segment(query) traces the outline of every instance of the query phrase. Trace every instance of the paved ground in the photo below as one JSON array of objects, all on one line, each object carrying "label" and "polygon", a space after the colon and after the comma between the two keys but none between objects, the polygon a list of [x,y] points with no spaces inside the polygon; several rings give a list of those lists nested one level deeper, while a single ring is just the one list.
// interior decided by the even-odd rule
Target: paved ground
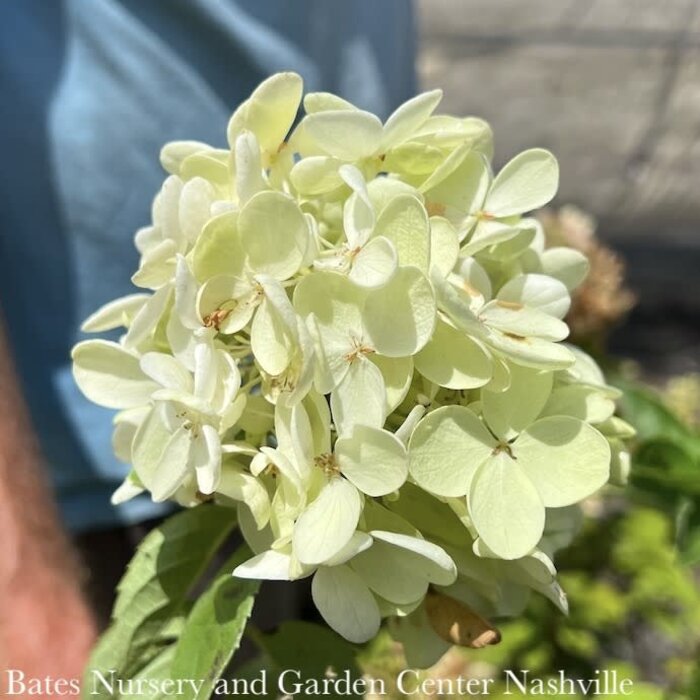
[{"label": "paved ground", "polygon": [[561,201],[573,201],[603,218],[617,236],[654,236],[658,233],[700,246],[700,237],[694,235],[700,215],[700,3],[693,0],[445,0],[417,0],[423,36],[420,69],[425,86],[442,86],[445,90],[444,107],[457,114],[473,113],[487,118],[495,128],[497,160],[502,162],[521,149],[539,144],[552,149],[560,159],[562,167]]},{"label": "paved ground", "polygon": [[416,0],[421,28],[420,72],[424,86],[444,88],[444,109],[455,114],[475,114],[490,120],[496,135],[496,162],[502,163],[522,149],[534,146],[549,147],[561,161],[561,185],[558,203],[574,202],[599,218],[601,234],[627,256],[631,284],[642,299],[629,327],[614,342],[619,351],[640,357],[663,373],[700,368],[700,25],[700,2],[693,0]]}]

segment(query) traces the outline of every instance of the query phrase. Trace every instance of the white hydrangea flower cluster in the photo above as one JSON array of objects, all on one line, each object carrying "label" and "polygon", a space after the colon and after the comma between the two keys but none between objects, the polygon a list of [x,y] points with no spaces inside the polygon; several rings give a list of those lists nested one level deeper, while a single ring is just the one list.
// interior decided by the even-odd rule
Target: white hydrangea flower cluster
[{"label": "white hydrangea flower cluster", "polygon": [[558,184],[558,164],[549,152],[536,148],[517,155],[495,177],[491,169],[491,128],[481,119],[434,115],[441,91],[426,92],[400,106],[385,123],[331,93],[309,93],[303,99],[305,117],[294,127],[302,96],[302,79],[294,73],[280,73],[263,82],[230,118],[227,150],[196,142],[169,143],[160,156],[168,175],[153,203],[152,224],[135,234],[141,262],[132,282],[145,291],[109,303],[84,322],[86,332],[126,328],[118,342],[89,339],[74,348],[74,377],[87,398],[115,410],[114,450],[133,470],[114,496],[115,503],[147,490],[157,502],[172,499],[188,507],[210,499],[238,507],[241,530],[256,555],[234,572],[239,577],[290,580],[313,575],[313,600],[328,624],[353,643],[372,639],[385,616],[418,663],[428,663],[460,637],[444,633],[434,596],[444,596],[446,611],[461,607],[487,617],[518,614],[532,588],[567,608],[550,556],[569,541],[580,519],[577,504],[614,477],[624,479],[628,426],[613,415],[616,394],[590,357],[565,343],[571,290],[584,279],[588,267],[583,255],[569,248],[545,249],[538,221],[523,215],[551,201]]}]

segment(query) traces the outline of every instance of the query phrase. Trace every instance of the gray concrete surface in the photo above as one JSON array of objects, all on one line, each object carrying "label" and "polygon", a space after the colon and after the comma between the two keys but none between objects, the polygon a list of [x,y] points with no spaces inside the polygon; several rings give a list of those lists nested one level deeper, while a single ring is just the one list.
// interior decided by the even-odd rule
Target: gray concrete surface
[{"label": "gray concrete surface", "polygon": [[457,114],[477,114],[492,122],[496,137],[496,160],[502,163],[519,150],[537,145],[550,148],[560,158],[562,173],[559,201],[576,203],[600,217],[615,237],[663,237],[700,248],[700,69],[700,2],[693,0],[417,0],[421,31],[420,74],[425,87],[441,86],[445,89],[444,109]]}]

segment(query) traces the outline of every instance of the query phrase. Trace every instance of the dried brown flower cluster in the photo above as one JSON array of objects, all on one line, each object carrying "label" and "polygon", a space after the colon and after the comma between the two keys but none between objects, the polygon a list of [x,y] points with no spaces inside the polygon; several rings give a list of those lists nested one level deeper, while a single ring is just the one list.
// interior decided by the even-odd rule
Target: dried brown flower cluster
[{"label": "dried brown flower cluster", "polygon": [[543,226],[548,247],[566,245],[578,249],[588,257],[591,271],[585,281],[572,295],[572,305],[566,320],[570,327],[573,342],[601,345],[610,331],[636,303],[636,297],[625,285],[625,263],[619,255],[600,241],[596,235],[596,222],[592,217],[574,206],[566,205],[555,211],[548,209],[539,213],[538,217]]}]

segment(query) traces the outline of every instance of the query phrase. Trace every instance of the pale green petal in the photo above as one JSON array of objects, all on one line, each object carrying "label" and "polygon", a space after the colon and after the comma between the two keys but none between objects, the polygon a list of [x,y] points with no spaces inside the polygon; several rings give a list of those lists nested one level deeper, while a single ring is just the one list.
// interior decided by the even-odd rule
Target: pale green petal
[{"label": "pale green petal", "polygon": [[219,195],[227,196],[230,188],[229,155],[228,150],[210,148],[190,155],[181,162],[180,174],[183,180],[187,181],[196,177],[201,177],[216,187]]},{"label": "pale green petal", "polygon": [[492,360],[481,344],[443,320],[439,319],[433,336],[426,346],[415,357],[415,367],[424,377],[441,386],[452,389],[468,389],[482,386],[490,380],[492,375]]},{"label": "pale green petal", "polygon": [[410,140],[390,149],[383,160],[382,169],[388,172],[405,174],[409,176],[415,176],[426,177],[439,167],[444,159],[444,152],[438,148],[416,141]]},{"label": "pale green petal", "polygon": [[[533,219],[523,219],[512,227],[517,233],[506,240],[497,243],[482,251],[481,255],[482,259],[495,261],[499,264],[515,261],[522,256],[525,252],[530,250],[530,246],[536,235],[536,228],[528,224]],[[476,239],[476,234],[480,234],[482,229],[488,226],[488,224],[494,222],[480,222],[476,230],[474,240]]]},{"label": "pale green petal", "polygon": [[485,305],[479,312],[479,316],[484,323],[493,328],[509,334],[527,338],[534,337],[552,341],[560,341],[567,337],[569,333],[568,326],[562,321],[534,308],[523,306],[516,303],[495,300]]},{"label": "pale green petal", "polygon": [[577,382],[588,384],[606,389],[607,394],[611,388],[606,383],[604,375],[602,371],[594,359],[580,348],[570,345],[566,345],[575,357],[575,364],[567,370],[567,374]]},{"label": "pale green petal", "polygon": [[501,439],[509,440],[515,437],[538,417],[547,402],[552,390],[553,380],[552,372],[523,367],[513,363],[510,367],[510,385],[507,390],[497,393],[485,389],[481,394],[483,416],[491,431]]},{"label": "pale green petal", "polygon": [[407,604],[423,598],[428,590],[429,582],[417,566],[426,562],[420,557],[385,542],[376,540],[371,548],[352,559],[349,565],[361,578],[369,588],[384,599],[395,604]]},{"label": "pale green petal", "polygon": [[197,314],[204,324],[211,323],[216,323],[221,334],[231,334],[237,332],[246,326],[252,317],[256,308],[263,298],[262,290],[241,279],[226,275],[216,275],[205,282],[199,289],[196,300]]},{"label": "pale green petal", "polygon": [[496,446],[496,442],[483,424],[475,414],[467,408],[459,406],[446,406],[431,412],[422,419],[414,431],[409,442],[409,471],[416,483],[427,491],[441,496],[450,497],[463,496],[468,492],[470,483],[476,470],[491,454]]},{"label": "pale green petal", "polygon": [[378,367],[364,357],[359,357],[350,363],[348,370],[340,383],[332,392],[330,402],[334,423],[339,436],[349,432],[357,423],[378,428],[383,426],[386,416],[386,392],[382,375]]},{"label": "pale green petal", "polygon": [[235,146],[235,175],[236,191],[239,203],[242,207],[253,196],[264,189],[266,185],[263,175],[260,147],[254,133],[245,130],[238,136]]},{"label": "pale green petal", "polygon": [[375,154],[382,140],[383,130],[381,122],[374,114],[359,110],[330,110],[309,115],[302,122],[305,137],[311,141],[325,154],[347,161],[354,161]]},{"label": "pale green petal", "polygon": [[274,541],[274,535],[269,524],[260,531],[250,510],[244,503],[238,502],[236,506],[236,513],[239,527],[244,540],[255,555],[261,554],[270,549]]},{"label": "pale green petal", "polygon": [[[483,220],[478,222],[475,229],[468,241],[461,249],[461,254],[466,257],[475,255],[493,246],[499,246],[504,245],[522,234],[522,229],[517,226],[500,222],[496,220]],[[525,248],[529,242],[525,241]]]},{"label": "pale green petal", "polygon": [[387,238],[382,236],[371,239],[354,258],[349,276],[350,280],[362,287],[371,288],[383,286],[390,280],[396,270],[398,261],[397,252],[394,246]]},{"label": "pale green petal", "polygon": [[142,293],[137,293],[118,298],[105,304],[87,318],[80,327],[83,332],[101,332],[111,330],[120,327],[128,327],[134,317],[152,295]]},{"label": "pale green petal", "polygon": [[363,532],[356,531],[348,543],[337,555],[326,561],[324,565],[330,567],[338,566],[344,564],[361,552],[365,551],[371,547],[373,542],[372,537]]},{"label": "pale green petal", "polygon": [[363,643],[376,636],[380,625],[380,613],[376,600],[360,577],[346,565],[331,568],[323,567],[316,572],[312,584],[312,596],[315,604],[322,616],[329,626],[349,641],[355,643]]},{"label": "pale green petal", "polygon": [[331,415],[326,397],[312,390],[303,398],[303,404],[308,416],[312,434],[314,455],[317,455],[330,452]]},{"label": "pale green petal", "polygon": [[426,199],[426,204],[433,205],[434,213],[445,216],[452,221],[459,221],[468,214],[475,213],[481,209],[489,187],[491,178],[488,166],[484,158],[480,153],[461,148],[453,152],[445,161],[428,179],[421,187]]},{"label": "pale green petal", "polygon": [[131,349],[138,347],[145,341],[152,336],[166,311],[171,298],[171,290],[169,286],[165,286],[155,292],[146,302],[137,313],[134,317],[127,333],[123,339],[124,346]]},{"label": "pale green petal", "polygon": [[391,200],[395,197],[401,194],[411,194],[414,196],[420,196],[416,189],[410,185],[400,180],[388,177],[377,177],[367,183],[367,189],[370,201],[375,212],[379,215]]},{"label": "pale green petal", "polygon": [[300,474],[305,475],[317,454],[314,438],[308,413],[303,403],[297,403],[291,407],[279,402],[275,409],[275,433],[278,445],[278,449],[294,460]]},{"label": "pale green petal", "polygon": [[237,226],[238,212],[226,212],[210,220],[205,226],[193,249],[192,256],[192,266],[196,279],[201,283],[217,275],[224,275],[238,277],[242,277],[245,256]]},{"label": "pale green petal", "polygon": [[356,488],[345,479],[338,477],[331,479],[323,488],[316,499],[306,509],[299,518],[294,527],[292,543],[295,555],[302,564],[320,564],[334,556],[349,542],[356,528],[362,506],[362,499]]},{"label": "pale green petal", "polygon": [[[242,393],[236,396],[232,403],[221,411],[220,431],[223,434],[235,425],[239,424],[244,414],[249,411],[250,396],[246,394]],[[238,427],[241,428],[240,424]]]},{"label": "pale green petal", "polygon": [[87,398],[101,406],[120,409],[136,407],[148,403],[152,394],[159,387],[141,369],[138,356],[113,342],[101,340],[92,340],[79,343],[72,349],[73,375],[78,386]]},{"label": "pale green petal", "polygon": [[291,580],[290,574],[291,556],[274,550],[267,550],[249,559],[235,568],[232,576],[247,579],[273,580],[286,581]]},{"label": "pale green petal", "polygon": [[427,410],[425,406],[421,404],[418,404],[413,407],[401,424],[396,430],[394,434],[403,444],[407,446],[411,435],[419,422],[425,414]]},{"label": "pale green petal", "polygon": [[506,391],[510,385],[510,366],[506,361],[501,358],[496,356],[492,356],[492,363],[493,375],[491,379],[485,387],[488,391],[496,393]]},{"label": "pale green petal", "polygon": [[197,343],[195,349],[194,396],[209,405],[214,395],[218,381],[215,360],[213,344],[210,339],[204,339]]},{"label": "pale green petal", "polygon": [[526,555],[536,546],[543,533],[545,517],[545,509],[538,493],[521,466],[519,456],[517,461],[502,451],[488,458],[476,472],[469,493],[468,501],[470,514],[474,525],[484,543],[497,555],[505,560],[517,559]]},{"label": "pale green petal", "polygon": [[615,410],[615,402],[602,391],[593,387],[582,385],[573,385],[569,386],[562,386],[555,389],[542,412],[542,416],[571,416],[590,423],[602,423],[612,417]]},{"label": "pale green petal", "polygon": [[[151,493],[153,500],[157,502],[163,501],[171,497],[184,481],[190,470],[190,458],[192,447],[192,438],[191,431],[182,426],[174,432],[166,443],[158,461],[154,464],[147,466],[139,459],[140,468],[137,467],[136,454],[134,466],[140,478],[146,487]],[[134,439],[137,444],[139,435]]]},{"label": "pale green petal", "polygon": [[457,569],[453,560],[442,547],[424,539],[394,532],[373,530],[369,532],[376,542],[381,541],[403,550],[402,555],[405,561],[411,560],[413,571],[425,578],[432,584],[443,586],[451,585],[457,579]]},{"label": "pale green petal", "polygon": [[134,285],[143,288],[157,289],[168,283],[173,277],[175,270],[175,256],[178,251],[178,246],[176,242],[165,238],[154,247],[147,250],[142,257],[139,268],[132,276],[131,280]]},{"label": "pale green petal", "polygon": [[266,280],[263,285],[265,289],[265,296],[255,315],[251,328],[251,347],[256,360],[265,372],[273,376],[281,374],[289,365],[296,345],[297,337],[297,327],[296,316],[284,290],[280,288],[270,280]]},{"label": "pale green petal", "polygon": [[202,151],[210,150],[211,146],[203,142],[195,141],[172,141],[164,145],[160,152],[160,162],[163,168],[172,175],[179,175],[182,162],[189,156]]},{"label": "pale green petal", "polygon": [[303,278],[296,286],[294,294],[294,308],[304,318],[313,313],[321,329],[333,327],[339,332],[362,334],[362,313],[366,292],[353,283],[344,275],[324,271],[314,273]]},{"label": "pale green petal", "polygon": [[298,270],[309,243],[309,232],[302,212],[294,201],[282,193],[270,191],[264,191],[255,195],[248,201],[239,214],[238,223],[242,245],[247,255],[247,266],[257,274],[263,273],[283,281],[290,277]]},{"label": "pale green petal", "polygon": [[353,189],[353,193],[347,200],[343,209],[343,227],[350,251],[364,245],[370,237],[375,225],[375,213],[368,194],[364,177],[360,171],[355,166],[347,164],[340,167],[339,174],[344,182]]},{"label": "pale green petal", "polygon": [[362,492],[373,497],[383,496],[400,488],[405,481],[408,473],[408,461],[405,446],[391,433],[381,429],[356,424],[349,433],[343,434],[337,441],[335,447],[336,458],[342,474],[348,479]]},{"label": "pale green petal", "polygon": [[370,291],[367,297],[363,316],[369,336],[376,350],[382,354],[391,357],[401,357],[415,354],[427,343],[433,332],[436,320],[436,303],[432,288],[426,277],[415,267],[399,268],[389,283],[380,289]]},{"label": "pale green petal", "polygon": [[198,488],[204,494],[211,494],[218,489],[221,473],[221,442],[216,429],[209,425],[203,425],[197,434],[192,437],[191,463],[195,470]]},{"label": "pale green petal", "polygon": [[494,180],[484,206],[486,211],[497,217],[506,217],[538,209],[548,203],[555,195],[558,187],[559,171],[557,161],[549,151],[542,149],[530,149],[517,155],[503,167]]},{"label": "pale green petal", "polygon": [[455,228],[446,218],[434,216],[430,218],[430,263],[431,269],[446,277],[454,268],[459,256],[459,241]]},{"label": "pale green petal", "polygon": [[468,257],[466,258],[460,258],[456,266],[455,275],[451,276],[450,280],[456,283],[455,278],[459,279],[460,285],[460,289],[466,293],[471,302],[470,306],[474,308],[481,308],[485,302],[490,301],[492,294],[492,287],[490,279],[484,267],[473,258]]},{"label": "pale green petal", "polygon": [[132,464],[132,451],[133,439],[136,432],[141,424],[147,417],[152,410],[150,406],[147,405],[121,411],[113,418],[114,428],[111,441],[113,450],[117,459],[128,464]]},{"label": "pale green petal", "polygon": [[329,156],[309,156],[300,160],[295,164],[290,173],[290,179],[295,189],[302,194],[313,196],[332,191],[342,185],[343,181],[339,174],[338,170],[343,161]]},{"label": "pale green petal", "polygon": [[411,195],[406,194],[397,196],[386,205],[377,220],[375,228],[375,235],[385,237],[392,242],[398,254],[399,265],[414,265],[427,274],[430,260],[430,228],[427,214],[424,207],[418,198]]},{"label": "pale green petal", "polygon": [[559,416],[543,418],[529,427],[514,444],[514,452],[520,467],[533,483],[546,507],[560,507],[570,505],[591,495],[608,480],[611,454],[608,442],[595,428],[575,418]]},{"label": "pale green petal", "polygon": [[590,267],[587,257],[579,251],[564,247],[556,247],[545,250],[541,255],[541,264],[543,273],[559,280],[571,291],[580,285],[587,275]]},{"label": "pale green petal", "polygon": [[141,494],[145,491],[144,487],[135,481],[138,477],[132,478],[131,472],[113,493],[110,499],[110,503],[114,506],[124,503]]},{"label": "pale green petal", "polygon": [[157,196],[154,201],[153,212],[153,223],[160,228],[164,239],[169,239],[179,244],[181,237],[181,232],[179,218],[179,203],[184,183],[182,179],[177,176],[170,176],[165,179]]},{"label": "pale green petal", "polygon": [[340,332],[332,327],[321,327],[312,313],[306,320],[309,333],[313,340],[315,361],[314,374],[314,385],[317,391],[323,394],[328,394],[339,385],[348,370],[348,357],[354,350],[352,339],[345,333]]},{"label": "pale green petal", "polygon": [[566,286],[558,280],[545,275],[535,274],[525,274],[516,276],[507,282],[498,292],[497,298],[503,301],[519,303],[539,310],[560,319],[564,317],[570,308],[571,300]]},{"label": "pale green petal", "polygon": [[166,337],[173,355],[190,371],[194,371],[194,352],[196,344],[196,337],[191,329],[184,328],[177,314],[170,314],[166,327]]},{"label": "pale green petal", "polygon": [[356,110],[357,108],[350,102],[336,95],[326,92],[310,92],[305,95],[303,101],[304,109],[307,114],[312,114],[318,112],[337,110]]},{"label": "pale green petal", "polygon": [[385,412],[387,416],[399,406],[409,391],[413,374],[413,361],[412,357],[398,358],[388,358],[374,353],[367,356],[369,360],[379,368],[384,380],[386,392],[386,403]]},{"label": "pale green petal", "polygon": [[200,177],[195,177],[184,184],[179,201],[179,219],[182,232],[186,239],[191,242],[195,241],[201,232],[204,225],[211,218],[210,207],[216,196],[216,192],[213,186],[206,180]]},{"label": "pale green petal", "polygon": [[202,324],[197,312],[197,298],[198,286],[186,260],[182,255],[178,255],[177,258],[174,289],[174,308],[184,326],[191,329],[198,329]]},{"label": "pale green petal", "polygon": [[234,147],[236,140],[242,129],[247,128],[255,133],[262,148],[267,151],[276,152],[279,146],[284,140],[296,117],[301,100],[303,88],[303,82],[300,76],[292,72],[282,72],[273,75],[261,83],[234,114],[228,125],[228,139],[230,147]]},{"label": "pale green petal", "polygon": [[409,138],[425,123],[437,106],[442,98],[442,90],[437,89],[417,95],[400,105],[389,117],[385,123],[381,149],[385,150],[401,143]]},{"label": "pale green petal", "polygon": [[192,375],[183,365],[172,356],[168,354],[155,352],[151,352],[142,356],[140,362],[140,366],[144,373],[164,388],[178,389],[185,392],[192,391],[193,385]]},{"label": "pale green petal", "polygon": [[245,503],[251,512],[258,530],[262,528],[267,524],[270,514],[270,501],[267,491],[260,480],[255,477],[240,466],[226,463],[222,466],[219,482],[216,487],[216,492],[233,500]]},{"label": "pale green petal", "polygon": [[147,488],[152,480],[152,472],[158,463],[166,445],[170,439],[172,434],[166,422],[166,407],[161,404],[150,410],[137,429],[133,441],[132,450],[133,467],[139,479]]},{"label": "pale green petal", "polygon": [[564,344],[552,342],[534,337],[526,338],[497,331],[493,331],[487,335],[486,340],[489,344],[515,363],[530,367],[542,369],[563,369],[572,365],[574,361],[574,356]]}]

